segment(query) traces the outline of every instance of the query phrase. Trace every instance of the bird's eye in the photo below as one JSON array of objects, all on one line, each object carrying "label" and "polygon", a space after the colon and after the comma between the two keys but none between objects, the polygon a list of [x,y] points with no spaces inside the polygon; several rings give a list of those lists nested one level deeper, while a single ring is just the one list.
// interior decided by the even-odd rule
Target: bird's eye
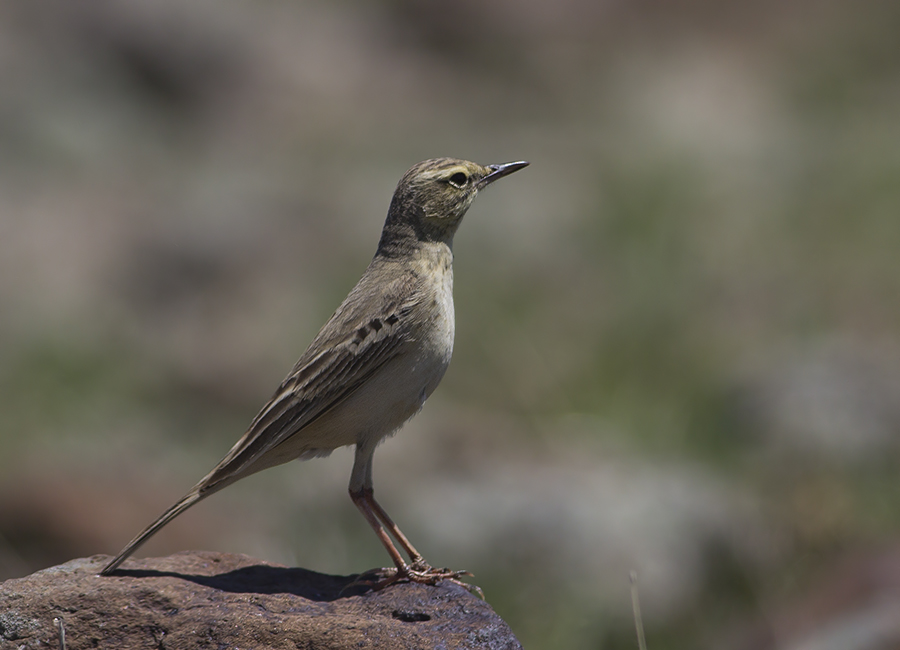
[{"label": "bird's eye", "polygon": [[462,188],[468,182],[469,178],[464,172],[458,172],[449,177],[449,183],[458,188]]}]

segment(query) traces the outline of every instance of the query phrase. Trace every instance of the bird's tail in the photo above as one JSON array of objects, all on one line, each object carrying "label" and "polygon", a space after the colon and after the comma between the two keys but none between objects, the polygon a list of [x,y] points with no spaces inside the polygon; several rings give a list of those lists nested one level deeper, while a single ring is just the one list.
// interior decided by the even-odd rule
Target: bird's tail
[{"label": "bird's tail", "polygon": [[202,492],[195,488],[166,511],[155,521],[140,533],[130,542],[125,547],[120,553],[101,570],[100,575],[108,575],[117,569],[121,563],[125,560],[152,536],[173,519],[212,492]]}]

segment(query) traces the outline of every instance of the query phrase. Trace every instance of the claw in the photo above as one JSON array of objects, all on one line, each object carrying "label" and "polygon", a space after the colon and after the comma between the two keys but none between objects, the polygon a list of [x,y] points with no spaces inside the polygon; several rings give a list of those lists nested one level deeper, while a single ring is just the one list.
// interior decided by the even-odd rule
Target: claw
[{"label": "claw", "polygon": [[432,567],[422,560],[418,560],[414,563],[401,568],[394,567],[375,569],[360,574],[357,579],[347,585],[340,591],[342,595],[346,590],[359,586],[365,586],[374,591],[378,591],[398,582],[413,582],[421,584],[434,585],[442,581],[447,581],[462,587],[473,594],[484,600],[484,593],[478,586],[463,582],[460,578],[464,576],[473,577],[472,573],[464,570],[456,571],[445,568],[439,569]]}]

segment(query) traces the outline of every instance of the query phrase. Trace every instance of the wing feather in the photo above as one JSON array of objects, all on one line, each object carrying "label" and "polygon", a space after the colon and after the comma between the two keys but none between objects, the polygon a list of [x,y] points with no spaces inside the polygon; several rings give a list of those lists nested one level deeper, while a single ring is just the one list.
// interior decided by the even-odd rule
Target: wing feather
[{"label": "wing feather", "polygon": [[[396,356],[411,341],[410,312],[415,306],[385,299],[381,313],[374,318],[371,310],[355,309],[353,297],[362,288],[357,286],[320,332],[269,401],[252,421],[247,431],[226,456],[200,483],[201,492],[215,491],[255,470],[253,466],[267,454],[300,432],[313,421],[351,395],[385,364]],[[411,295],[399,286],[393,295]]]}]

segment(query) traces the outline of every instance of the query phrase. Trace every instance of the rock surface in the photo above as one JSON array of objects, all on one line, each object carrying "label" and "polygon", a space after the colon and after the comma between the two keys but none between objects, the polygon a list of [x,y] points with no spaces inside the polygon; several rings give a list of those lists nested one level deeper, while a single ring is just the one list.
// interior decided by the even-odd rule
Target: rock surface
[{"label": "rock surface", "polygon": [[356,576],[331,576],[300,569],[267,564],[246,556],[188,551],[168,557],[128,561],[128,567],[107,578],[96,575],[109,557],[105,556],[79,559],[0,584],[0,649],[59,648],[59,633],[54,618],[63,620],[67,649],[106,648],[120,650],[153,648],[187,650],[195,648],[301,648],[308,650],[358,648],[486,648],[492,650],[522,648],[510,630],[486,603],[456,584],[442,583],[436,586],[397,584],[376,593],[358,586],[340,593]]}]

